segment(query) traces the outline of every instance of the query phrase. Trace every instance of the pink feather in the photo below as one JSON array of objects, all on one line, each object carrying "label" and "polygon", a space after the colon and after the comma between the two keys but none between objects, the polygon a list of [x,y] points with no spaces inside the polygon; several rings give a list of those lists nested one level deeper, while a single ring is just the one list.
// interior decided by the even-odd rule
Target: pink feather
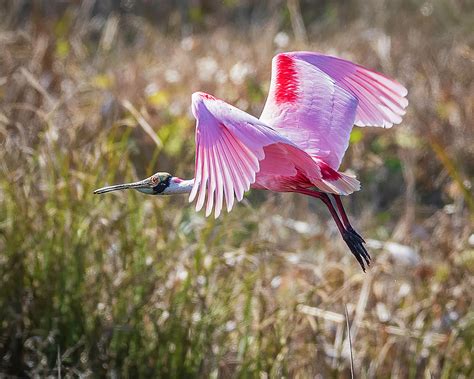
[{"label": "pink feather", "polygon": [[[190,196],[190,202],[197,198],[196,209],[201,210],[205,204],[206,216],[210,214],[213,208],[216,219],[220,215],[225,197],[228,212],[232,209],[235,198],[241,202],[244,192],[252,187],[283,191],[289,191],[298,188],[318,187],[329,192],[346,194],[358,189],[358,182],[354,178],[349,187],[343,179],[347,176],[333,172],[333,176],[322,175],[321,167],[325,168],[322,162],[318,162],[293,142],[260,120],[230,105],[207,94],[195,93],[192,99],[192,109],[197,120],[196,129],[196,151],[195,178]],[[342,187],[337,187],[340,182]]]},{"label": "pink feather", "polygon": [[405,97],[407,92],[404,87],[388,78],[351,62],[337,58],[309,52],[281,53],[274,57],[272,64],[272,78],[268,97],[260,119],[296,144],[314,158],[325,161],[332,168],[337,170],[349,143],[349,138],[353,125],[390,127],[394,124],[400,123],[408,102]]}]

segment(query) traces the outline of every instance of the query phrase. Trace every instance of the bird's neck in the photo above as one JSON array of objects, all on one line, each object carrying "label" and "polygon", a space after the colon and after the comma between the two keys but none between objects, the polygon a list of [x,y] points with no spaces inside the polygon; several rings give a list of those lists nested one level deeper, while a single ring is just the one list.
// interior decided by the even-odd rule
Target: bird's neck
[{"label": "bird's neck", "polygon": [[194,179],[188,179],[190,180],[183,179],[176,177],[172,177],[170,184],[165,190],[162,194],[166,195],[183,194],[190,193],[192,189],[194,183]]}]

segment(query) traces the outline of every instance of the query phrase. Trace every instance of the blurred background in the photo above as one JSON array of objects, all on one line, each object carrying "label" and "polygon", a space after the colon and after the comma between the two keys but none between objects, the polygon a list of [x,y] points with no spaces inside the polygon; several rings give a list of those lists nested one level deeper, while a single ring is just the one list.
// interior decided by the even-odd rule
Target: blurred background
[{"label": "blurred background", "polygon": [[[182,0],[178,1],[126,0],[43,1],[3,0],[0,6],[0,377],[185,377],[328,378],[349,377],[350,366],[345,310],[350,321],[354,369],[360,378],[473,378],[474,201],[472,188],[474,177],[474,2],[465,0],[237,1]],[[387,130],[355,127],[343,165],[357,174],[364,190],[344,200],[356,228],[365,237],[374,262],[365,275],[348,250],[322,203],[299,195],[252,192],[232,212],[214,220],[194,211],[186,197],[156,198],[131,191],[96,197],[91,192],[102,185],[138,179],[163,170],[188,179],[194,175],[194,121],[190,112],[191,92],[202,89],[258,117],[263,107],[270,80],[271,57],[279,52],[300,49],[318,51],[347,58],[396,78],[408,88],[410,104],[402,125]]]}]

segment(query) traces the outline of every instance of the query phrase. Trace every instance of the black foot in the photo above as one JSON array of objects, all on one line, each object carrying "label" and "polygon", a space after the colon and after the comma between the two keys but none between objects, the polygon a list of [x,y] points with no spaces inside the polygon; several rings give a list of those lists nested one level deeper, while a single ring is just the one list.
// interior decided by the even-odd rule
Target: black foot
[{"label": "black foot", "polygon": [[365,244],[366,243],[364,239],[350,226],[346,229],[346,230],[351,233],[355,235],[361,242]]},{"label": "black foot", "polygon": [[370,266],[370,260],[371,258],[363,244],[365,243],[364,239],[356,232],[351,228],[345,231],[342,236],[344,240],[359,263],[361,267],[364,272],[367,271],[365,265]]}]

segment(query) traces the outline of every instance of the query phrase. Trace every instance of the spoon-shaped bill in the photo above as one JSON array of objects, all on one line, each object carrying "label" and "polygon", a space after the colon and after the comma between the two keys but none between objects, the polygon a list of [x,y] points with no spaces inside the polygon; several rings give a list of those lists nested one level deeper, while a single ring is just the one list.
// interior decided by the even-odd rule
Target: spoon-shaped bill
[{"label": "spoon-shaped bill", "polygon": [[127,183],[109,186],[104,187],[97,189],[92,193],[97,194],[101,194],[113,191],[129,189],[134,189],[145,188],[149,187],[150,183],[150,179],[146,179],[137,182]]}]

